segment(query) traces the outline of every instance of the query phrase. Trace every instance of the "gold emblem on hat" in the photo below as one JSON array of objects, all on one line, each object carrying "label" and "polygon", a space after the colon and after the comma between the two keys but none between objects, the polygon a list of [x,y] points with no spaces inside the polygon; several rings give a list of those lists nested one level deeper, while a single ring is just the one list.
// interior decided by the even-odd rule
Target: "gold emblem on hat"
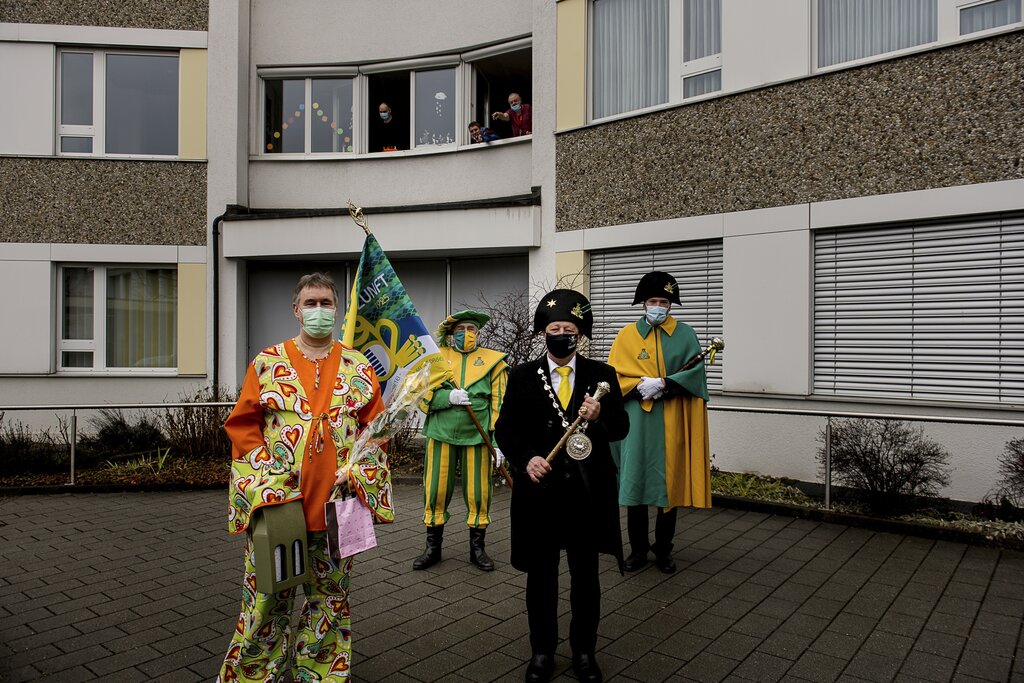
[{"label": "gold emblem on hat", "polygon": [[551,299],[546,302],[546,303],[549,308],[554,308],[557,304],[557,303],[555,299]]},{"label": "gold emblem on hat", "polygon": [[674,292],[676,285],[675,283],[669,282],[667,283],[666,283],[664,287],[665,291],[672,293]]},{"label": "gold emblem on hat", "polygon": [[571,310],[571,314],[581,319],[583,318],[584,312],[581,304],[577,303]]}]

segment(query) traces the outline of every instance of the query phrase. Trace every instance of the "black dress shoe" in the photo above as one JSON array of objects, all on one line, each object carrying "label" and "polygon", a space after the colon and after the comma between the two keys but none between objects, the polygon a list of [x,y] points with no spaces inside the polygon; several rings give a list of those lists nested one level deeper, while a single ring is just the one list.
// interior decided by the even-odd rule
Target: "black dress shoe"
[{"label": "black dress shoe", "polygon": [[631,552],[624,562],[624,569],[628,572],[634,572],[643,568],[648,562],[647,553]]},{"label": "black dress shoe", "polygon": [[552,656],[543,654],[534,654],[529,662],[526,670],[525,679],[526,683],[547,683],[551,679],[554,669],[554,660]]},{"label": "black dress shoe", "polygon": [[675,572],[677,568],[676,564],[670,554],[656,557],[655,563],[658,569],[665,574],[671,574]]},{"label": "black dress shoe", "polygon": [[573,656],[573,668],[577,676],[578,680],[584,683],[601,683],[604,679],[593,654],[582,654]]}]

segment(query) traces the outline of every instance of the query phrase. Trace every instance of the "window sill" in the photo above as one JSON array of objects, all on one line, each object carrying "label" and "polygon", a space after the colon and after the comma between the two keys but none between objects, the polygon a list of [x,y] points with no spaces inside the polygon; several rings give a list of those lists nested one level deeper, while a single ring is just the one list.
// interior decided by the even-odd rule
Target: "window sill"
[{"label": "window sill", "polygon": [[130,378],[130,377],[147,378],[161,377],[174,378],[180,377],[176,368],[155,368],[153,369],[133,369],[101,370],[83,369],[79,370],[67,369],[58,369],[54,374],[59,377],[80,377],[84,378],[107,377]]},{"label": "window sill", "polygon": [[422,148],[389,152],[381,152],[357,154],[353,153],[317,153],[263,154],[250,155],[249,161],[337,161],[341,160],[352,161],[366,159],[389,159],[440,155],[467,152],[510,145],[524,144],[533,140],[531,135],[509,138],[483,143],[460,145],[448,145],[436,148]]}]

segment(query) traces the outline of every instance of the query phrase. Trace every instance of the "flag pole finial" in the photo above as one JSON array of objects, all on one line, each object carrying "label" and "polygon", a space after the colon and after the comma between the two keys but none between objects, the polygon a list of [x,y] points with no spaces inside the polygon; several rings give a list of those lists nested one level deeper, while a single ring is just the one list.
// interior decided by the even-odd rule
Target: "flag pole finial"
[{"label": "flag pole finial", "polygon": [[362,208],[353,204],[351,200],[348,201],[348,208],[349,214],[352,219],[364,232],[368,237],[371,233],[371,232],[366,223],[366,219],[363,213]]}]

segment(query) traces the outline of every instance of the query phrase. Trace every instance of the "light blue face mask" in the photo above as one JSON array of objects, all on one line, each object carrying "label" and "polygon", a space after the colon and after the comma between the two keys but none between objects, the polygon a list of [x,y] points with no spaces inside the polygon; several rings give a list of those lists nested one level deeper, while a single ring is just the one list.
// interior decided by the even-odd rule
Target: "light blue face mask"
[{"label": "light blue face mask", "polygon": [[327,308],[318,307],[316,308],[307,308],[301,310],[302,318],[302,328],[313,338],[320,339],[329,336],[334,328],[335,320],[335,310]]},{"label": "light blue face mask", "polygon": [[666,307],[656,306],[648,306],[645,315],[647,320],[651,325],[656,326],[664,323],[667,318],[668,310]]},{"label": "light blue face mask", "polygon": [[511,109],[515,112],[519,112],[521,109],[521,104],[513,104],[515,105],[511,105]]},{"label": "light blue face mask", "polygon": [[387,112],[379,112],[379,116],[381,120],[387,120],[391,113]]}]

